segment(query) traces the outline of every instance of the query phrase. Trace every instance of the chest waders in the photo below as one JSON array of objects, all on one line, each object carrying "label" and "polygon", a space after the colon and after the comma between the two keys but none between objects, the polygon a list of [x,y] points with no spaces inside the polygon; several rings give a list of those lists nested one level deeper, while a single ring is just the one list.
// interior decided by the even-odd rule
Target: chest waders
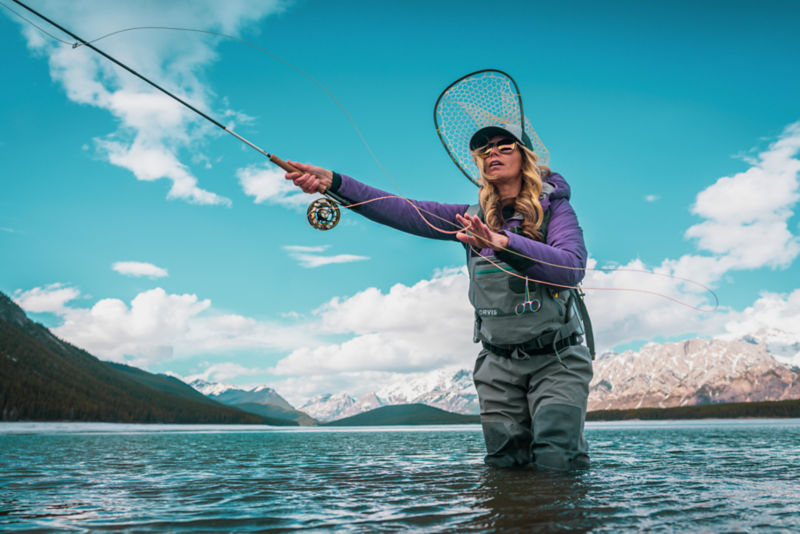
[{"label": "chest waders", "polygon": [[[529,356],[551,353],[558,355],[565,347],[582,343],[584,334],[593,360],[595,355],[593,332],[581,290],[549,286],[510,274],[515,268],[495,257],[490,262],[468,248],[469,299],[475,311],[474,341],[483,343],[484,347],[499,355],[512,356],[515,351],[520,351]],[[540,231],[545,241],[550,216],[549,208],[545,212]],[[469,206],[468,214],[484,219],[479,205]],[[520,226],[505,229],[518,234]],[[515,213],[511,219],[522,219],[521,214]]]},{"label": "chest waders", "polygon": [[[579,290],[553,287],[509,274],[520,270],[493,256],[493,264],[468,248],[469,298],[475,310],[474,341],[482,343],[483,348],[475,364],[473,376],[481,408],[481,421],[487,452],[484,462],[495,467],[515,467],[532,463],[539,468],[563,470],[589,467],[588,447],[583,431],[594,349],[591,325]],[[545,241],[551,211],[547,209],[540,230]],[[483,218],[478,206],[470,206],[467,213]],[[585,334],[589,350],[580,345]],[[516,212],[511,219],[523,219]],[[518,226],[505,231],[520,231]]]}]

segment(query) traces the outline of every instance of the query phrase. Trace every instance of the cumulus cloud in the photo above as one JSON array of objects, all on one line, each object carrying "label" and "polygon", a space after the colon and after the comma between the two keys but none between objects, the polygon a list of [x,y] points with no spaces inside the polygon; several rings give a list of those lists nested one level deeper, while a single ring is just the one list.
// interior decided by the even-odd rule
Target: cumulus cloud
[{"label": "cumulus cloud", "polygon": [[138,138],[130,144],[109,139],[97,140],[97,145],[105,151],[111,163],[129,169],[141,181],[152,181],[167,177],[173,182],[168,194],[169,199],[183,199],[196,204],[217,204],[231,206],[231,201],[214,193],[202,189],[197,186],[197,179],[189,172],[188,167],[179,161],[174,151],[159,142],[154,143],[146,139]]},{"label": "cumulus cloud", "polygon": [[167,270],[152,264],[144,262],[126,261],[112,263],[112,269],[119,273],[127,276],[140,277],[159,278],[168,276]]},{"label": "cumulus cloud", "polygon": [[444,365],[467,364],[478,352],[472,341],[472,311],[467,299],[468,282],[465,269],[445,269],[428,280],[423,280],[412,286],[396,284],[386,294],[375,288],[369,288],[348,298],[334,298],[314,312],[320,320],[322,332],[351,335],[350,339],[341,343],[299,348],[277,363],[272,372],[281,375],[312,375],[331,372],[377,371],[392,372],[435,369]]},{"label": "cumulus cloud", "polygon": [[346,393],[355,397],[368,392],[374,392],[404,380],[410,380],[419,375],[415,373],[375,371],[358,371],[354,372],[342,371],[342,372],[297,376],[282,377],[278,380],[266,383],[276,391],[295,407],[300,407],[312,397],[322,394],[334,392]]},{"label": "cumulus cloud", "polygon": [[657,336],[665,338],[686,334],[705,335],[715,332],[721,327],[724,309],[714,310],[716,302],[714,295],[700,284],[707,275],[699,276],[703,261],[697,267],[687,265],[700,258],[685,257],[678,261],[667,260],[655,268],[649,268],[639,259],[609,270],[592,270],[597,266],[594,260],[589,260],[587,273],[583,283],[586,295],[585,300],[590,311],[598,352],[622,344],[639,340],[649,340]]},{"label": "cumulus cloud", "polygon": [[321,254],[329,248],[329,245],[312,247],[306,246],[287,245],[282,248],[290,253],[288,254],[293,258],[297,260],[302,267],[307,268],[314,268],[330,264],[347,263],[371,259],[369,257],[349,254],[326,255]]},{"label": "cumulus cloud", "polygon": [[201,298],[193,294],[170,294],[160,287],[140,293],[128,303],[116,298],[101,299],[89,308],[66,305],[81,294],[77,289],[55,284],[49,286],[15,293],[15,301],[25,310],[31,312],[51,312],[59,315],[63,322],[60,326],[52,329],[55,334],[97,356],[111,361],[124,362],[147,368],[150,364],[207,353],[234,352],[238,350],[259,349],[267,351],[288,352],[300,346],[315,346],[316,335],[308,332],[307,325],[286,325],[258,320],[239,315],[219,313],[212,308],[210,300]]},{"label": "cumulus cloud", "polygon": [[295,209],[305,209],[310,202],[323,195],[318,194],[308,195],[285,179],[283,170],[268,165],[253,165],[237,170],[236,175],[245,194],[254,198],[254,202],[258,204],[268,204],[279,205]]},{"label": "cumulus cloud", "polygon": [[[51,78],[62,86],[69,100],[106,110],[117,119],[119,126],[117,130],[95,140],[97,149],[113,164],[130,170],[138,180],[148,181],[166,179],[172,182],[168,197],[193,203],[230,205],[230,200],[201,187],[187,164],[180,160],[184,152],[192,152],[210,135],[217,135],[217,130],[191,111],[116,66],[87,47],[74,47],[52,41],[31,26],[19,21],[30,48],[48,58]],[[37,3],[37,8],[77,34],[89,39],[115,30],[148,25],[186,27],[236,34],[251,23],[284,9],[280,0],[261,2],[235,0],[222,3],[211,0],[163,2],[152,0],[129,3],[77,0],[68,4],[55,0]],[[237,119],[237,111],[216,108],[213,92],[201,80],[200,76],[217,58],[216,48],[221,38],[168,30],[141,30],[117,34],[95,44],[101,49],[205,112],[230,119]]]},{"label": "cumulus cloud", "polygon": [[20,307],[26,311],[36,313],[63,313],[66,309],[66,303],[80,297],[80,291],[76,288],[67,286],[59,283],[55,283],[44,287],[37,287],[27,291],[17,290],[14,295],[13,299]]},{"label": "cumulus cloud", "polygon": [[657,196],[659,195],[649,194],[645,196],[644,199],[647,202],[652,203],[656,201],[661,197]]},{"label": "cumulus cloud", "polygon": [[763,292],[753,305],[740,312],[731,315],[725,323],[725,334],[729,337],[738,338],[761,331],[773,331],[777,330],[788,334],[794,340],[800,340],[800,289],[796,289],[788,294],[784,294],[769,292]]},{"label": "cumulus cloud", "polygon": [[722,177],[698,195],[692,211],[706,220],[689,228],[686,233],[687,237],[697,239],[699,247],[725,259],[730,269],[754,269],[766,266],[775,268],[786,267],[800,254],[800,239],[789,227],[789,219],[794,215],[794,208],[800,197],[800,159],[796,158],[800,150],[800,122],[788,126],[777,140],[755,158],[750,160],[752,167],[731,177]]}]

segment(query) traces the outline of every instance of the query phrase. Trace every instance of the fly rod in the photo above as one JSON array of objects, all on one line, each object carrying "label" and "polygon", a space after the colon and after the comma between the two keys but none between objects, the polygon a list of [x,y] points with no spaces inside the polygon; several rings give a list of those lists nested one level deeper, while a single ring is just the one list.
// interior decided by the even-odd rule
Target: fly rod
[{"label": "fly rod", "polygon": [[[213,124],[265,156],[273,163],[288,172],[302,172],[277,156],[268,152],[241,136],[212,117],[115,58],[44,15],[18,0],[12,0],[17,4],[28,11],[76,40],[80,44],[89,48],[191,110]],[[317,229],[326,230],[332,228],[337,224],[340,216],[337,203],[342,200],[320,186],[319,192],[325,195],[326,199],[318,199],[309,206],[307,214],[309,222]]]}]

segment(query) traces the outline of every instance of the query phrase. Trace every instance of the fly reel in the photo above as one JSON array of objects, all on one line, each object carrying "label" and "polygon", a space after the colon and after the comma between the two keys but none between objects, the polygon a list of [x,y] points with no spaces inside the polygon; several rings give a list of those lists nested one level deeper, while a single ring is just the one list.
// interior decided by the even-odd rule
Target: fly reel
[{"label": "fly reel", "polygon": [[319,230],[327,230],[331,229],[337,225],[340,219],[340,210],[338,205],[331,199],[324,197],[315,200],[309,206],[307,212],[307,219],[311,226]]}]

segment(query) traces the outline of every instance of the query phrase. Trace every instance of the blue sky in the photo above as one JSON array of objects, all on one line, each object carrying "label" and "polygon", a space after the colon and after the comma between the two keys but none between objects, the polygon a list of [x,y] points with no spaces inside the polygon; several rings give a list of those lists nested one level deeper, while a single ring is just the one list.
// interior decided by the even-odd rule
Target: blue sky
[{"label": "blue sky", "polygon": [[[647,342],[736,333],[764,327],[767,316],[800,325],[798,179],[800,132],[800,7],[791,2],[506,2],[501,5],[482,2],[225,2],[73,2],[31,0],[31,5],[89,40],[130,26],[178,26],[233,34],[279,57],[318,80],[346,107],[389,176],[373,160],[344,112],[323,90],[285,64],[240,43],[195,33],[143,29],[110,37],[95,44],[195,103],[265,149],[282,157],[321,164],[409,198],[474,203],[477,191],[450,161],[433,130],[432,107],[441,90],[461,75],[483,68],[499,68],[513,75],[521,89],[526,112],[550,152],[551,167],[566,177],[594,264],[655,269],[710,284],[720,297],[722,309],[712,315],[641,293],[587,290],[601,347],[622,350]],[[85,47],[75,49],[46,37],[3,8],[0,20],[5,82],[0,86],[2,177],[0,204],[0,289],[63,337],[101,357],[150,369],[247,385],[269,383],[295,403],[315,393],[343,389],[354,393],[416,373],[449,366],[470,367],[474,353],[460,246],[407,236],[345,213],[341,225],[329,232],[314,231],[304,220],[305,201],[283,190],[277,173],[261,155],[113,67]],[[616,271],[587,274],[586,287],[632,288],[662,293],[695,305],[707,304],[706,296],[667,279]],[[301,253],[318,259],[315,268],[301,261]]]}]

